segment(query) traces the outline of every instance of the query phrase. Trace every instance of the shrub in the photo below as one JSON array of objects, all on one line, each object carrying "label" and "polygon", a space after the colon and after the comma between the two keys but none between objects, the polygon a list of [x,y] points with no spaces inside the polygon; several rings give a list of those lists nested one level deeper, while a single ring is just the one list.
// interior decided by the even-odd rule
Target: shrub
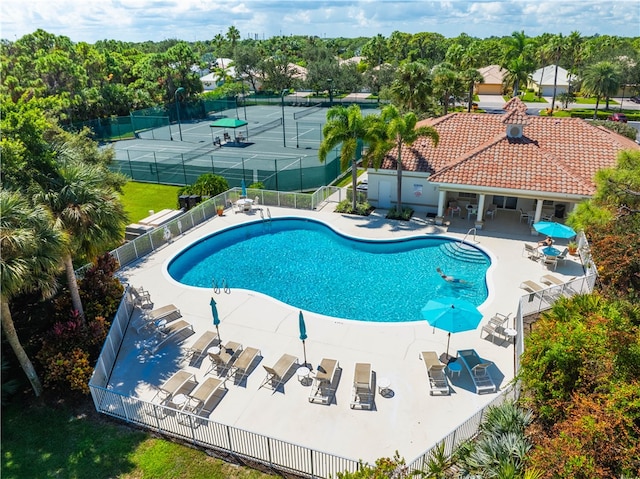
[{"label": "shrub", "polygon": [[388,212],[386,218],[389,219],[403,220],[408,221],[413,216],[414,210],[410,208],[403,208],[402,212],[399,215],[396,208],[391,208]]},{"label": "shrub", "polygon": [[197,178],[193,185],[188,185],[178,190],[178,196],[183,195],[215,196],[228,190],[229,186],[227,181],[224,177],[212,174],[213,173],[205,173]]},{"label": "shrub", "polygon": [[374,208],[367,202],[358,202],[356,205],[356,210],[354,211],[352,207],[352,200],[346,199],[339,203],[335,209],[335,212],[339,213],[354,214],[362,216],[368,216]]}]

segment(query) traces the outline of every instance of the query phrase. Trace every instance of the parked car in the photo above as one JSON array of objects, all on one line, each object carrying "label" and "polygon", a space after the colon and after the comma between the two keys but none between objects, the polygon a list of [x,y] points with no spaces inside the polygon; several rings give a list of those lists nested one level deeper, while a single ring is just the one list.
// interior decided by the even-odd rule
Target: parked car
[{"label": "parked car", "polygon": [[613,113],[609,118],[610,121],[620,122],[625,123],[627,123],[628,119],[624,113]]}]

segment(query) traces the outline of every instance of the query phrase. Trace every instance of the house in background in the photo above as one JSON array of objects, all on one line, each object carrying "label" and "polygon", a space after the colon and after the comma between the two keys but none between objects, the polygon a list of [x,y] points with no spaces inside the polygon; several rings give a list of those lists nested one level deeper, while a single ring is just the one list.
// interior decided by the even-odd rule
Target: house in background
[{"label": "house in background", "polygon": [[[530,78],[529,87],[542,96],[550,97],[553,96],[554,86],[554,80],[556,73],[556,65],[549,65],[535,71]],[[576,79],[566,70],[558,65],[557,73],[556,88],[556,95],[568,92],[572,80],[575,84]]]},{"label": "house in background", "polygon": [[[439,133],[439,143],[436,148],[429,139],[418,139],[412,147],[402,146],[402,204],[435,217],[437,223],[442,224],[452,204],[466,210],[477,228],[482,228],[487,209],[535,212],[534,221],[538,221],[550,211],[560,218],[583,200],[591,198],[595,191],[594,175],[600,169],[615,166],[617,154],[624,149],[640,149],[635,142],[603,127],[594,126],[583,119],[530,116],[526,114],[526,105],[518,98],[513,98],[504,107],[506,113],[499,115],[463,113],[452,113],[441,117],[420,121],[417,126],[429,125]],[[378,170],[368,168],[368,201],[377,208],[388,209],[397,204],[397,150],[392,150]]]},{"label": "house in background", "polygon": [[504,78],[507,72],[498,65],[491,65],[478,69],[478,71],[484,78],[484,83],[476,84],[475,93],[479,95],[502,95]]}]

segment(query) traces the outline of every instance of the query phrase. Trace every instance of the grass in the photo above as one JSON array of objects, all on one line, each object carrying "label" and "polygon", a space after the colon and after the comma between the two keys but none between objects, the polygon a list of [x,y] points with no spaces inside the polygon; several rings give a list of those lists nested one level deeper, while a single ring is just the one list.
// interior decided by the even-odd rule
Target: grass
[{"label": "grass", "polygon": [[[572,103],[581,104],[591,104],[595,105],[596,103],[596,98],[594,97],[577,97],[575,101]],[[612,105],[616,105],[619,103],[612,99],[610,99],[609,104]],[[603,97],[600,100],[600,105],[606,105],[606,101]]]},{"label": "grass", "polygon": [[[2,460],[1,467],[3,479],[21,479],[41,477],[72,478],[112,478],[137,479],[148,478],[167,479],[180,478],[189,479],[204,478],[219,479],[228,478],[251,479],[266,479],[272,476],[247,468],[239,467],[211,457],[201,451],[168,441],[152,437],[146,433],[90,417],[96,414],[79,414],[66,407],[28,406],[16,404],[2,408]],[[92,406],[87,398],[88,408]]]},{"label": "grass", "polygon": [[176,209],[178,206],[178,193],[179,187],[146,183],[142,183],[130,181],[124,186],[122,201],[131,223],[135,223],[141,219],[149,216],[149,210],[159,211],[163,209]]},{"label": "grass", "polygon": [[[349,174],[344,176],[335,186],[340,187],[352,186],[352,176],[350,172]],[[363,174],[366,170],[363,168],[358,168],[358,177]]]}]

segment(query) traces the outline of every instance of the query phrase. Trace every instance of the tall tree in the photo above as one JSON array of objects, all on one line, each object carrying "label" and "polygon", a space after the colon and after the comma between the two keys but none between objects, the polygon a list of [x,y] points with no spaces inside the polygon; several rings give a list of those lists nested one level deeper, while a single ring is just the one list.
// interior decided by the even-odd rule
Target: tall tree
[{"label": "tall tree", "polygon": [[554,64],[554,81],[553,94],[551,108],[553,110],[555,106],[556,95],[557,91],[557,78],[559,65],[567,51],[567,40],[561,33],[551,37],[547,44],[544,45],[542,49],[546,54],[546,58],[549,58]]},{"label": "tall tree", "polygon": [[474,90],[476,85],[484,83],[484,77],[477,69],[473,68],[469,68],[460,73],[460,77],[463,83],[467,85],[468,91],[468,101],[467,112],[470,112],[472,107]]},{"label": "tall tree", "polygon": [[352,186],[353,190],[352,207],[355,212],[357,205],[356,189],[357,185],[357,152],[362,149],[363,143],[375,143],[378,138],[375,133],[377,118],[374,114],[363,118],[360,108],[356,103],[348,107],[340,106],[334,106],[327,111],[327,121],[323,128],[323,138],[320,145],[318,155],[321,162],[325,161],[328,154],[334,147],[341,145],[340,154],[341,170],[346,171],[350,165],[352,169]]},{"label": "tall tree", "polygon": [[593,119],[597,119],[597,114],[600,100],[602,97],[606,98],[606,107],[608,110],[609,98],[617,92],[620,84],[620,75],[617,67],[612,62],[606,61],[601,61],[589,67],[584,71],[582,88],[587,92],[596,96],[596,103],[594,111]]},{"label": "tall tree", "polygon": [[84,313],[76,278],[73,260],[75,256],[86,261],[93,259],[107,248],[112,247],[122,240],[122,235],[127,221],[127,217],[116,191],[119,179],[102,166],[89,164],[70,158],[61,165],[55,175],[47,179],[42,192],[37,193],[34,197],[34,201],[45,205],[53,212],[55,226],[68,234],[69,239],[62,257],[74,309],[84,318]]},{"label": "tall tree", "polygon": [[233,25],[228,28],[226,35],[226,37],[230,44],[231,45],[232,55],[235,56],[236,49],[237,43],[241,36],[239,30]]},{"label": "tall tree", "polygon": [[507,71],[507,75],[505,79],[509,85],[513,86],[513,96],[517,96],[520,84],[526,82],[530,73],[534,70],[534,64],[532,58],[532,44],[530,39],[525,35],[523,31],[518,32],[514,31],[510,37],[506,37],[504,41],[504,52],[501,65]]},{"label": "tall tree", "polygon": [[402,150],[404,145],[409,147],[413,145],[416,140],[420,138],[429,138],[437,146],[439,139],[437,131],[431,127],[425,126],[415,128],[418,120],[417,117],[412,111],[402,115],[394,105],[388,105],[383,108],[380,119],[384,126],[384,142],[379,147],[375,148],[377,156],[395,149],[395,155],[397,170],[397,199],[396,212],[399,217],[402,213],[402,172],[403,168],[402,159]]},{"label": "tall tree", "polygon": [[451,96],[457,96],[460,92],[461,86],[461,82],[453,66],[446,61],[435,66],[431,72],[433,91],[434,95],[438,96],[443,107],[443,114],[447,115]]},{"label": "tall tree", "polygon": [[60,269],[60,260],[65,240],[64,234],[54,226],[53,219],[49,211],[40,205],[33,206],[22,193],[0,189],[0,209],[2,216],[0,223],[0,246],[3,252],[0,257],[1,287],[0,299],[1,307],[0,312],[2,328],[8,341],[29,381],[36,396],[41,396],[42,386],[34,367],[20,341],[11,315],[10,300],[21,292],[40,292],[43,297],[50,297],[55,293],[57,286],[56,276]]},{"label": "tall tree", "polygon": [[432,93],[432,86],[430,73],[426,65],[421,62],[412,62],[401,65],[397,72],[397,75],[390,88],[395,103],[405,110],[409,111],[424,112],[428,110],[430,106],[430,96]]}]

